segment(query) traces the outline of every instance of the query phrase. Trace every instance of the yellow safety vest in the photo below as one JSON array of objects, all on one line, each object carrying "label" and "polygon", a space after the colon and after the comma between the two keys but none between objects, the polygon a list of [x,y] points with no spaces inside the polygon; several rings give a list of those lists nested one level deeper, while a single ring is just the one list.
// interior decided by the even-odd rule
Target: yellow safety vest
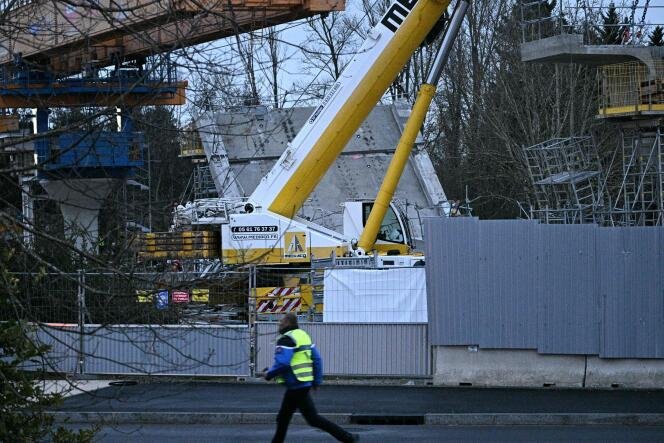
[{"label": "yellow safety vest", "polygon": [[[299,329],[295,329],[287,332],[283,335],[290,337],[295,343],[295,349],[290,364],[292,371],[299,382],[310,382],[314,380],[313,367],[313,361],[311,357],[311,353],[312,341],[308,334],[303,330]],[[277,377],[277,383],[284,383],[285,381],[283,377]]]}]

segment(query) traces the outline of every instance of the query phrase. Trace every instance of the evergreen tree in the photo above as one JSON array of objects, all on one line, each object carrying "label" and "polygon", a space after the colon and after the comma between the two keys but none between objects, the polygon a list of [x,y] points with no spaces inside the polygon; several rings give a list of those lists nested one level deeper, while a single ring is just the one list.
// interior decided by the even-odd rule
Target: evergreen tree
[{"label": "evergreen tree", "polygon": [[[18,288],[18,280],[8,269],[9,260],[15,259],[13,250],[9,244],[0,240],[0,289],[3,293],[0,297],[0,376],[2,380],[0,389],[0,442],[31,442],[38,441],[69,442],[90,442],[94,437],[95,429],[85,429],[75,432],[54,425],[54,418],[46,409],[59,405],[62,400],[62,395],[46,393],[40,386],[39,381],[43,374],[33,369],[45,363],[49,347],[38,343],[35,339],[37,325],[25,321],[26,313],[17,296]],[[4,220],[0,218],[0,227],[3,227]],[[34,370],[28,372],[26,366]]]},{"label": "evergreen tree", "polygon": [[622,40],[621,31],[622,31],[619,26],[620,20],[619,16],[613,3],[611,3],[606,14],[602,13],[602,17],[603,23],[602,27],[598,29],[600,36],[600,42],[603,44],[607,44],[611,45],[620,44]]},{"label": "evergreen tree", "polygon": [[661,27],[663,26],[656,26],[652,32],[649,37],[649,46],[664,46],[664,28]]}]

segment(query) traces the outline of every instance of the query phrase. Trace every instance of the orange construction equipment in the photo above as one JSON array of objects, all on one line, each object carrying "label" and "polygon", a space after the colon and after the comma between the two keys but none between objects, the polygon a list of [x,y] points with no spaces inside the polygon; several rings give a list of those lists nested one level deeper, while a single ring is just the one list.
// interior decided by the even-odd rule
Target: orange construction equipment
[{"label": "orange construction equipment", "polygon": [[132,59],[169,51],[249,31],[292,21],[324,12],[343,10],[345,0],[100,0],[93,2],[61,2],[36,0],[15,2],[13,9],[6,12],[5,20],[17,31],[0,36],[0,65],[11,63],[18,56],[34,65],[39,65],[56,74],[69,74],[81,72],[88,66],[104,67],[114,63],[117,59]]}]

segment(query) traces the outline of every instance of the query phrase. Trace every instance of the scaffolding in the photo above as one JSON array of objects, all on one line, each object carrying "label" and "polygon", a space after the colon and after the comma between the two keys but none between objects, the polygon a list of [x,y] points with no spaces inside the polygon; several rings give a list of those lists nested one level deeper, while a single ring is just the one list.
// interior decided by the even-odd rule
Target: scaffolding
[{"label": "scaffolding", "polygon": [[220,197],[214,182],[209,165],[205,164],[197,164],[193,172],[193,186],[194,200]]},{"label": "scaffolding", "polygon": [[600,66],[598,76],[599,106],[598,115],[603,118],[648,116],[654,113],[664,113],[664,61],[650,61],[648,66],[640,62],[631,62]]},{"label": "scaffolding", "polygon": [[519,2],[521,18],[520,19],[522,38],[522,42],[527,42],[541,39],[566,32],[562,12],[562,4],[558,6],[558,9],[547,0],[523,0]]},{"label": "scaffolding", "polygon": [[663,126],[659,122],[652,126],[646,126],[624,127],[621,132],[622,179],[615,206],[610,214],[611,224],[618,226],[664,226],[664,154],[663,141],[664,133]]},{"label": "scaffolding", "polygon": [[[657,16],[663,5],[651,5],[649,0],[642,3],[637,0],[633,0],[629,2],[615,2],[611,0],[573,0],[569,1],[539,0],[519,0],[519,7],[522,43],[529,42],[563,34],[573,34],[580,35],[584,44],[594,45],[613,44],[642,46],[648,44],[648,36],[656,27],[663,25]],[[608,14],[613,7],[619,21],[615,23],[605,23],[604,19]],[[608,38],[614,41],[602,41],[599,29],[609,32]],[[651,16],[647,13],[657,11]]]},{"label": "scaffolding", "polygon": [[124,217],[125,239],[130,239],[129,232],[139,232],[146,233],[152,231],[152,201],[151,182],[150,165],[148,161],[148,164],[134,169],[132,176],[124,181],[122,186]]},{"label": "scaffolding", "polygon": [[570,137],[568,138],[555,138],[533,146],[524,148],[524,152],[533,188],[535,200],[535,208],[531,210],[533,217],[546,223],[569,224],[602,223],[602,213],[605,207],[605,182],[602,175],[596,148],[591,137]]}]

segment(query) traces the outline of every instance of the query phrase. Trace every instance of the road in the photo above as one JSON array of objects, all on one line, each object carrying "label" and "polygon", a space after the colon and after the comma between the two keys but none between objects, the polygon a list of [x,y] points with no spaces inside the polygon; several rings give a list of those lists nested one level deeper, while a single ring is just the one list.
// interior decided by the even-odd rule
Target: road
[{"label": "road", "polygon": [[[617,413],[640,414],[651,413],[664,414],[664,390],[607,390],[551,389],[467,388],[450,388],[423,386],[374,386],[352,385],[324,385],[313,395],[320,412],[380,415],[385,414],[408,414],[412,415],[432,413],[461,414],[494,413]],[[113,386],[68,398],[58,410],[64,412],[96,411],[194,413],[274,413],[278,410],[283,392],[283,388],[274,384],[256,384],[204,382],[158,383],[142,383],[132,386]]]},{"label": "road", "polygon": [[[552,427],[530,426],[497,427],[487,426],[465,427],[451,427],[426,425],[406,426],[362,426],[352,425],[347,427],[351,432],[360,433],[361,442],[435,442],[442,441],[465,442],[563,442],[573,441],[594,442],[664,442],[664,427],[596,426],[562,426]],[[144,443],[194,442],[198,443],[217,442],[269,442],[275,427],[271,425],[186,425],[121,425],[114,427],[105,427],[100,430],[95,441],[101,443],[125,443],[135,441]],[[304,426],[290,426],[287,442],[333,442],[334,440],[319,430]]]}]

